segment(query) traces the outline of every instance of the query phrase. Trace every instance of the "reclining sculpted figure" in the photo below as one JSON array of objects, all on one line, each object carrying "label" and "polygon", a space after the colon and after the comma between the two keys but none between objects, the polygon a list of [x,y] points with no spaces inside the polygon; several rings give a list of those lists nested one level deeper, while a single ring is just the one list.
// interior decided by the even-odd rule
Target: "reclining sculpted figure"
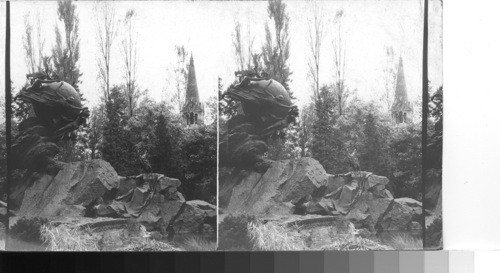
[{"label": "reclining sculpted figure", "polygon": [[226,134],[223,138],[220,148],[225,154],[221,163],[232,167],[236,167],[242,169],[251,169],[259,171],[264,171],[268,168],[270,160],[263,158],[268,149],[268,143],[270,139],[274,139],[278,137],[282,129],[286,128],[298,115],[298,109],[292,102],[289,94],[282,84],[272,79],[254,72],[243,71],[234,73],[240,78],[239,83],[230,86],[223,96],[239,102],[242,110],[236,115],[230,118],[228,122],[228,129]]},{"label": "reclining sculpted figure", "polygon": [[20,91],[15,100],[21,101],[30,105],[32,110],[27,118],[20,122],[18,129],[19,131],[15,137],[13,142],[14,168],[46,172],[58,171],[59,164],[54,159],[59,152],[58,142],[66,140],[73,140],[77,137],[75,132],[81,125],[85,124],[89,114],[88,108],[82,106],[81,99],[77,91],[69,84],[63,81],[54,80],[45,75],[34,74],[27,77],[31,79],[32,85]]}]

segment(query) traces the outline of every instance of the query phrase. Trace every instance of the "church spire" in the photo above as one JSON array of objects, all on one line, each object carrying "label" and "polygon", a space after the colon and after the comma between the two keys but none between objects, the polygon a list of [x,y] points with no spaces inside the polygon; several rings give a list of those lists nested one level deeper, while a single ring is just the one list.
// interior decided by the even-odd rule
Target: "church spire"
[{"label": "church spire", "polygon": [[184,105],[182,111],[187,126],[203,124],[204,114],[204,108],[200,101],[197,83],[194,62],[193,55],[191,54],[190,60],[188,68],[188,72],[186,85],[185,100]]},{"label": "church spire", "polygon": [[408,97],[404,73],[403,60],[400,55],[397,74],[394,100],[392,106],[391,112],[394,119],[397,123],[407,123],[411,120],[410,116],[412,112],[412,106],[408,99]]},{"label": "church spire", "polygon": [[190,101],[191,100],[199,103],[199,98],[198,89],[195,70],[193,56],[191,53],[190,60],[190,61],[188,69],[187,88],[186,93],[186,101]]}]

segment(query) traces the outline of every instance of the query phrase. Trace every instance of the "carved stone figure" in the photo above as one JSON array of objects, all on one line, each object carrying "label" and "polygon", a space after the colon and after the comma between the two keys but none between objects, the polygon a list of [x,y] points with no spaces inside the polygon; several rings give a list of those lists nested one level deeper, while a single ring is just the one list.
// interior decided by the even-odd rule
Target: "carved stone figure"
[{"label": "carved stone figure", "polygon": [[81,125],[85,124],[89,114],[88,108],[82,106],[81,99],[77,91],[69,84],[63,81],[54,80],[45,75],[42,77],[38,75],[28,75],[31,79],[31,86],[20,91],[15,99],[29,104],[33,110],[29,117],[22,121],[18,127],[19,133],[15,136],[12,148],[14,157],[14,168],[45,172],[52,172],[58,170],[58,165],[54,158],[59,152],[58,142],[66,140],[73,140],[77,137],[75,132]]},{"label": "carved stone figure", "polygon": [[223,96],[226,96],[240,103],[241,109],[238,114],[230,118],[228,122],[228,130],[226,136],[224,136],[220,148],[226,154],[222,164],[243,169],[254,169],[260,171],[265,171],[269,164],[268,160],[264,159],[264,155],[268,148],[267,142],[272,138],[276,138],[281,131],[294,121],[298,114],[298,109],[292,102],[290,96],[285,88],[278,82],[258,74],[259,73],[248,73],[248,71],[234,73],[240,78],[240,82],[230,86]]}]

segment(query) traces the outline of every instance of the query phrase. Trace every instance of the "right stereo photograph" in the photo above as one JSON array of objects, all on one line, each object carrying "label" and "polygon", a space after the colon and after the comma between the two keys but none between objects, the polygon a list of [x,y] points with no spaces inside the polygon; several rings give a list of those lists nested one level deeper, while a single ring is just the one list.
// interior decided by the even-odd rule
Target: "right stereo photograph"
[{"label": "right stereo photograph", "polygon": [[252,2],[219,2],[223,14],[234,18],[231,34],[219,41],[231,49],[219,78],[219,100],[218,249],[230,251],[329,250],[407,250],[442,249],[442,211],[441,200],[443,108],[442,52],[442,1],[343,1],[292,1],[271,0]]}]

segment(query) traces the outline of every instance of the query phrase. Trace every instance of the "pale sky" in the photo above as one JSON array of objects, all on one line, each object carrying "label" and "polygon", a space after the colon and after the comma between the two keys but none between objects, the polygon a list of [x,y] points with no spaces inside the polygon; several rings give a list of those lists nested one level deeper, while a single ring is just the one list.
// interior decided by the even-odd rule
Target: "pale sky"
[{"label": "pale sky", "polygon": [[[217,77],[221,77],[226,87],[234,80],[234,72],[237,67],[232,43],[235,21],[240,19],[244,36],[248,28],[254,39],[254,49],[259,50],[265,38],[264,25],[268,19],[266,2],[202,2],[130,2],[113,2],[116,8],[118,19],[122,19],[129,8],[136,10],[136,25],[138,32],[138,84],[141,89],[148,89],[151,97],[158,101],[171,96],[173,89],[168,83],[169,69],[173,69],[176,59],[174,49],[175,45],[184,45],[194,56],[199,91],[202,101],[217,94]],[[320,79],[323,84],[333,82],[332,69],[333,65],[332,40],[333,27],[331,22],[338,9],[344,10],[344,38],[347,47],[346,80],[351,89],[357,89],[359,98],[372,101],[384,87],[383,70],[386,63],[384,47],[389,45],[396,52],[395,61],[403,57],[406,80],[409,97],[414,100],[421,96],[423,12],[423,6],[420,0],[380,1],[362,1],[320,1],[319,4],[328,22],[325,28],[326,34],[323,42]],[[46,43],[45,49],[47,54],[55,41],[54,26],[57,19],[56,2],[11,2],[12,61],[11,72],[14,87],[18,89],[24,84],[27,72],[22,43],[24,31],[24,16],[29,12],[32,19],[39,13],[43,22],[42,31],[45,35]],[[303,104],[311,95],[310,83],[307,74],[307,63],[310,56],[308,41],[308,20],[312,14],[310,3],[303,1],[286,1],[290,20],[291,53],[290,66],[292,73],[290,87],[297,98],[297,104]],[[81,54],[79,65],[83,74],[80,88],[90,104],[94,105],[100,96],[97,78],[97,47],[94,2],[75,2],[80,23]],[[441,7],[438,1],[431,1],[430,12],[430,30],[429,77],[433,88],[442,84],[442,23]],[[111,81],[118,84],[122,81],[122,64],[119,39],[117,37],[112,58]],[[5,3],[0,3],[2,19],[5,13]],[[4,18],[0,24],[3,36]],[[0,58],[3,62],[3,47]],[[0,81],[3,89],[3,77]],[[3,65],[0,69],[3,75]]]}]

